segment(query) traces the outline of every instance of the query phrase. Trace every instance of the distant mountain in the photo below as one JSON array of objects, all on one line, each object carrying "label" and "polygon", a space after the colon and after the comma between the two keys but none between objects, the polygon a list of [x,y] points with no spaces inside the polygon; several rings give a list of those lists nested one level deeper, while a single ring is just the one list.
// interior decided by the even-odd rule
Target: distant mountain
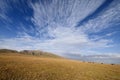
[{"label": "distant mountain", "polygon": [[15,50],[5,49],[0,49],[0,53],[17,53],[19,52]]},{"label": "distant mountain", "polygon": [[41,50],[27,50],[19,51],[19,52],[15,50],[5,49],[0,49],[0,53],[15,53],[27,55],[39,56],[44,57],[50,57],[59,58],[63,58],[59,56],[52,53],[40,51]]},{"label": "distant mountain", "polygon": [[60,59],[60,56],[53,54],[54,53],[45,52],[38,50],[24,50],[19,52],[20,54],[24,54],[36,56],[49,57],[54,57],[58,58],[59,57]]}]

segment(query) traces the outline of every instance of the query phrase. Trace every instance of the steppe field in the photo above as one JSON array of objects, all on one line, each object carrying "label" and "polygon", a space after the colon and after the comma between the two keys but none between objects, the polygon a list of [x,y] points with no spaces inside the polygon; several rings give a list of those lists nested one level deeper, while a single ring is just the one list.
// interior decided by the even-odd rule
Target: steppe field
[{"label": "steppe field", "polygon": [[48,57],[42,56],[35,56],[22,54],[14,53],[0,53],[0,80],[120,80],[120,65],[114,64],[116,65],[109,64],[91,63],[79,61],[66,59],[64,58],[55,57],[51,57],[47,56]]}]

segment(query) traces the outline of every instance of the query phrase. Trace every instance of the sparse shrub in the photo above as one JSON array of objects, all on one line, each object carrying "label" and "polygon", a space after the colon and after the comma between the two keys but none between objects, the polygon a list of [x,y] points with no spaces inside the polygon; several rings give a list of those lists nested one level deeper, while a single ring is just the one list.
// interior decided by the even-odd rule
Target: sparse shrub
[{"label": "sparse shrub", "polygon": [[101,64],[103,64],[102,62]]},{"label": "sparse shrub", "polygon": [[110,65],[114,65],[116,64],[112,64]]}]

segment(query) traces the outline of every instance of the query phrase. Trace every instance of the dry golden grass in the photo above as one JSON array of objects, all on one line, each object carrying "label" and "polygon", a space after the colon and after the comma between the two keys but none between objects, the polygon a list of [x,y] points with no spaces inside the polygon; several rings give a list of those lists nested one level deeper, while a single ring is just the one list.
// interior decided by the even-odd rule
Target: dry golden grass
[{"label": "dry golden grass", "polygon": [[12,54],[0,54],[0,80],[120,80],[120,65],[118,65],[102,64],[82,62],[73,60],[69,60],[60,58],[56,58],[40,57],[31,56],[29,55],[17,54],[13,53],[15,54],[10,53]]}]

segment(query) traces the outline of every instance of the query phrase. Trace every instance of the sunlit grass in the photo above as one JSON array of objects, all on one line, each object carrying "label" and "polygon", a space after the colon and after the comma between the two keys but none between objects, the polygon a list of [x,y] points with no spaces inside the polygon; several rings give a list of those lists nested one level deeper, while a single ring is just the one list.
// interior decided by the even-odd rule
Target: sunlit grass
[{"label": "sunlit grass", "polygon": [[0,80],[120,80],[120,65],[101,64],[94,63],[90,63],[77,61],[64,59],[60,58],[56,58],[40,57],[33,56],[27,55],[17,54],[13,53],[15,54],[0,54]]}]

